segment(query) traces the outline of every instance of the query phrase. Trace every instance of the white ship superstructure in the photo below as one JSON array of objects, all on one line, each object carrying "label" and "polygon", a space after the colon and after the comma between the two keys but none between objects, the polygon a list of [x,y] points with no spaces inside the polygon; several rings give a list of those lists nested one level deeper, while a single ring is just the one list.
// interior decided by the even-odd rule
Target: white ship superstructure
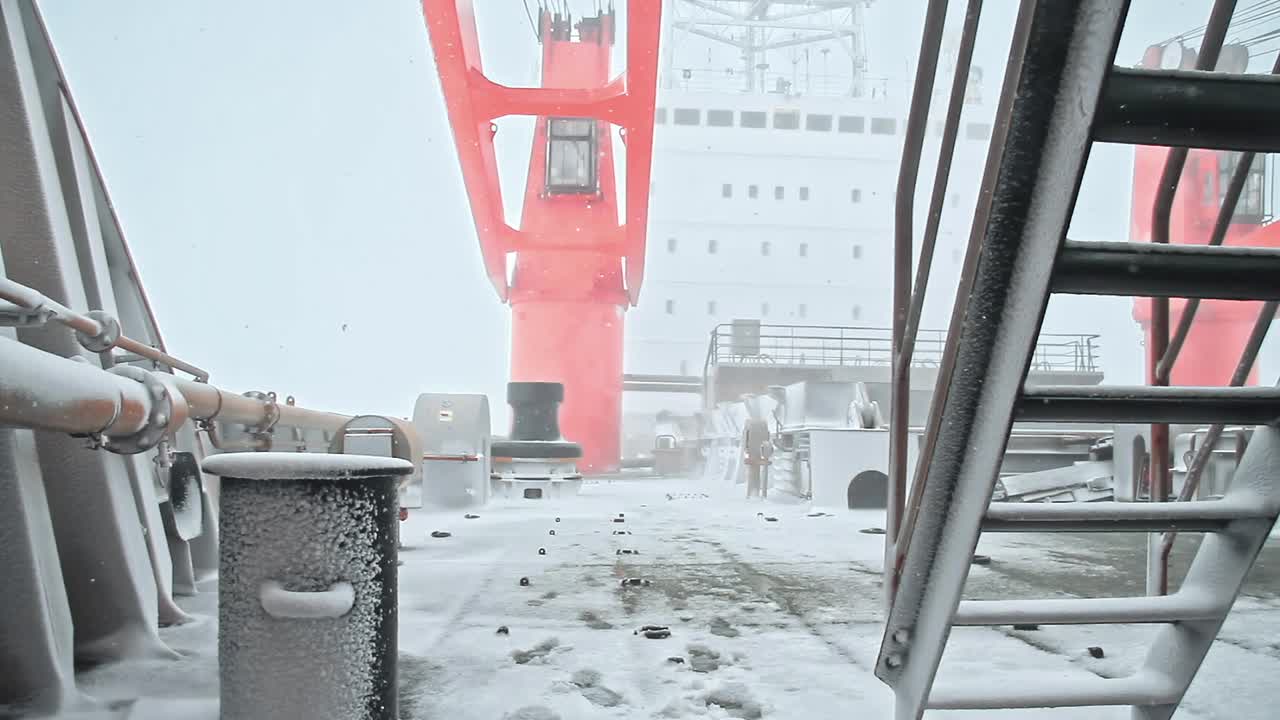
[{"label": "white ship superstructure", "polygon": [[[756,319],[765,324],[887,327],[891,321],[891,280],[894,201],[910,88],[905,79],[873,76],[874,61],[865,54],[869,4],[864,0],[824,3],[821,10],[809,3],[688,2],[668,1],[658,103],[646,279],[642,302],[627,315],[628,373],[701,375],[711,329],[735,319]],[[931,297],[943,299],[926,308],[924,327],[945,327],[978,183],[991,130],[978,73],[972,80],[949,193],[940,232]],[[924,198],[917,201],[917,238],[924,225]],[[931,128],[930,141],[936,145],[941,124]],[[926,163],[921,177],[932,178],[933,168]]]}]

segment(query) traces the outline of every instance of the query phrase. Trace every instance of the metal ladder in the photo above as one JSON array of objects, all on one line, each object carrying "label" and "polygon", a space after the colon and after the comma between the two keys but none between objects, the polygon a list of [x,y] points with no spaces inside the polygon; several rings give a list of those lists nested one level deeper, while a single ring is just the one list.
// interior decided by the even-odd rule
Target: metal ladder
[{"label": "metal ladder", "polygon": [[[1280,77],[1121,69],[1112,67],[1128,4],[1125,0],[1022,0],[968,256],[908,511],[898,530],[891,497],[886,572],[892,598],[875,673],[895,691],[897,720],[918,720],[927,709],[988,709],[1130,705],[1135,719],[1171,718],[1219,630],[1280,511],[1280,391],[1275,388],[1113,387],[1023,387],[1043,315],[1051,293],[1280,301],[1280,251],[1151,243],[1076,243],[1065,239],[1091,142],[1098,141],[1265,152],[1280,150],[1280,127],[1268,120],[1280,105]],[[1024,422],[1201,423],[1258,425],[1225,498],[1216,501],[1074,504],[990,504],[990,499],[1013,421]],[[980,532],[1182,532],[1207,533],[1180,588],[1170,595],[1151,597],[960,601]],[[1015,685],[996,678],[951,687],[933,684],[952,626],[999,626],[1019,623],[1058,624],[1154,623],[1161,626],[1141,668],[1126,678],[1066,678],[1056,674]],[[918,77],[904,155],[904,175],[918,169],[919,147],[933,84]],[[934,73],[946,0],[930,0],[919,73]],[[1206,49],[1221,44],[1235,1],[1216,0],[1206,35]],[[962,46],[971,50],[981,0],[970,0]],[[921,260],[925,280],[937,225],[930,223]],[[899,349],[911,347],[913,324],[904,319],[905,333],[895,335]],[[924,291],[917,281],[917,297],[904,293],[915,321]],[[898,451],[905,447],[905,420],[894,425]],[[947,131],[959,113],[953,91]],[[944,193],[947,169],[940,161],[939,182]],[[1217,51],[1202,53],[1212,68]],[[904,309],[900,285],[896,308]],[[910,260],[909,218],[906,257]]]}]

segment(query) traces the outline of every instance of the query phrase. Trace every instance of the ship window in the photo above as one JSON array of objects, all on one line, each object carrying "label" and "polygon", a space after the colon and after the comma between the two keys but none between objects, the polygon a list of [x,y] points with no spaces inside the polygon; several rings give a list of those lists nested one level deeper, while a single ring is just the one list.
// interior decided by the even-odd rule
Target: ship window
[{"label": "ship window", "polygon": [[667,314],[674,314],[675,306],[675,301],[671,299],[667,299],[665,302],[665,310]]},{"label": "ship window", "polygon": [[758,186],[753,184],[748,186],[748,192],[749,198],[754,199],[758,198]]},{"label": "ship window", "polygon": [[716,239],[709,239],[708,242],[708,254],[716,254],[718,250],[718,243]]},{"label": "ship window", "polygon": [[828,114],[808,114],[806,117],[806,130],[813,131],[830,131],[832,128],[832,116]]},{"label": "ship window", "polygon": [[730,198],[732,195],[732,185],[728,183],[722,184],[722,198]]},{"label": "ship window", "polygon": [[801,186],[799,189],[799,199],[802,201],[807,201],[809,198],[809,188],[806,186]]},{"label": "ship window", "polygon": [[678,125],[699,125],[701,110],[693,108],[675,108],[673,114],[673,124]]},{"label": "ship window", "polygon": [[667,248],[669,253],[672,253],[676,252],[677,246],[677,239],[674,237],[668,237],[667,240]]},{"label": "ship window", "polygon": [[988,123],[966,123],[966,138],[970,140],[983,140],[989,138],[991,133],[991,125]]},{"label": "ship window", "polygon": [[864,132],[865,122],[865,118],[861,116],[845,116],[841,115],[838,121],[838,131],[842,133],[860,133]]},{"label": "ship window", "polygon": [[774,193],[775,199],[780,200],[784,199],[785,191],[783,186],[775,186],[775,190]]},{"label": "ship window", "polygon": [[716,127],[731,127],[733,124],[733,111],[721,109],[708,109],[706,115],[706,125]]},{"label": "ship window", "polygon": [[744,128],[763,128],[767,127],[767,113],[760,111],[742,111],[740,114],[740,126]]},{"label": "ship window", "polygon": [[861,310],[859,305],[854,305],[852,309],[852,316],[855,321],[860,319]]},{"label": "ship window", "polygon": [[667,120],[667,111],[665,107],[657,107],[655,110],[655,124],[665,124]]},{"label": "ship window", "polygon": [[546,176],[545,182],[546,190],[551,193],[593,193],[597,190],[596,161],[597,142],[596,137],[596,121],[589,118],[550,118],[548,124],[548,138]]},{"label": "ship window", "polygon": [[774,112],[773,127],[777,129],[794,130],[799,128],[800,124],[800,113],[793,110],[791,111],[778,111]]},{"label": "ship window", "polygon": [[717,307],[716,302],[717,301],[711,300],[707,302],[707,311],[709,315],[715,315]]},{"label": "ship window", "polygon": [[870,130],[872,134],[891,135],[895,133],[896,129],[896,120],[892,118],[872,118]]},{"label": "ship window", "polygon": [[857,188],[851,190],[851,203],[857,203],[861,202],[861,190]]},{"label": "ship window", "polygon": [[761,317],[767,317],[769,313],[769,307],[770,309],[769,303],[765,302],[761,304]]},{"label": "ship window", "polygon": [[808,253],[808,244],[803,242],[798,245],[798,253],[800,257],[807,257]]},{"label": "ship window", "polygon": [[[1265,161],[1263,156],[1255,156],[1239,200],[1232,218],[1234,223],[1260,223],[1267,219],[1266,199],[1268,194],[1265,187]],[[1220,202],[1240,161],[1241,153],[1224,152],[1219,154],[1218,202]]]},{"label": "ship window", "polygon": [[768,241],[762,241],[761,246],[761,252],[762,256],[769,256],[771,251],[771,243]]},{"label": "ship window", "polygon": [[797,309],[797,313],[800,318],[805,318],[807,315],[807,305],[803,303],[799,304]]},{"label": "ship window", "polygon": [[856,244],[853,246],[853,250],[852,254],[854,259],[860,259],[862,255],[862,249],[860,245]]}]

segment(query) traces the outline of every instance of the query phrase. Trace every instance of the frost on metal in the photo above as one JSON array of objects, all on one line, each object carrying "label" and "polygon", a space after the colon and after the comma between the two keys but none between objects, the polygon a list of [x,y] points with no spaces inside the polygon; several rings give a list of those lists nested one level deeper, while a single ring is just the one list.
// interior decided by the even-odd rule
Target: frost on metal
[{"label": "frost on metal", "polygon": [[[395,526],[397,505],[394,477],[336,480],[268,480],[225,477],[223,482],[219,630],[222,717],[235,719],[295,717],[340,720],[395,718],[396,588]],[[275,617],[262,606],[287,599],[286,606],[322,605],[334,611],[333,593],[346,595],[348,586],[352,597],[348,612],[309,613],[311,617]],[[218,472],[238,471],[257,476],[238,459],[226,457],[213,464]],[[308,460],[269,464],[277,471]],[[340,467],[348,478],[359,469]],[[310,604],[302,593],[318,593]],[[343,455],[324,459],[342,461]]]}]

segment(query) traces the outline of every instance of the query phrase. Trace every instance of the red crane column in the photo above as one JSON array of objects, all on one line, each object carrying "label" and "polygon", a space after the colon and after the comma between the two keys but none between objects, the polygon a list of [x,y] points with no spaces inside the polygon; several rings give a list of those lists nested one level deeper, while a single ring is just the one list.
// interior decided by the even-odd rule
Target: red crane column
[{"label": "red crane column", "polygon": [[[1170,373],[1170,385],[1215,386],[1228,384],[1256,319],[1261,303],[1205,299],[1200,305],[1184,345]],[[1170,242],[1177,244],[1207,244],[1211,235],[1225,190],[1239,153],[1191,149],[1180,180],[1171,213]],[[1223,244],[1254,247],[1280,247],[1280,229],[1265,216],[1266,192],[1261,170],[1246,186]],[[1149,146],[1136,146],[1130,238],[1134,241],[1152,240],[1152,212],[1168,148]],[[1141,67],[1160,68],[1162,59],[1175,54],[1173,67],[1192,68],[1195,64],[1194,51],[1154,46],[1146,52]],[[1148,383],[1158,358],[1150,358],[1152,302],[1149,298],[1135,299],[1134,318],[1143,326],[1148,348]],[[1169,308],[1170,332],[1176,326],[1188,301],[1172,297]],[[1256,365],[1247,384],[1257,383]]]},{"label": "red crane column", "polygon": [[[515,88],[499,85],[484,76],[471,0],[423,0],[424,11],[487,273],[500,298],[512,305],[512,380],[563,382],[566,392],[560,415],[565,437],[583,445],[582,472],[607,472],[619,467],[624,310],[637,302],[643,275],[661,4],[633,2],[627,8],[627,72],[610,79],[610,60],[616,32],[613,10],[581,18],[541,11],[537,20],[543,60],[541,88]],[[512,228],[505,220],[493,147],[494,119],[512,114],[537,116],[520,227]],[[620,222],[620,196],[615,181],[612,127],[617,126],[626,145],[625,192]],[[515,268],[508,283],[508,258],[513,254]]]}]

